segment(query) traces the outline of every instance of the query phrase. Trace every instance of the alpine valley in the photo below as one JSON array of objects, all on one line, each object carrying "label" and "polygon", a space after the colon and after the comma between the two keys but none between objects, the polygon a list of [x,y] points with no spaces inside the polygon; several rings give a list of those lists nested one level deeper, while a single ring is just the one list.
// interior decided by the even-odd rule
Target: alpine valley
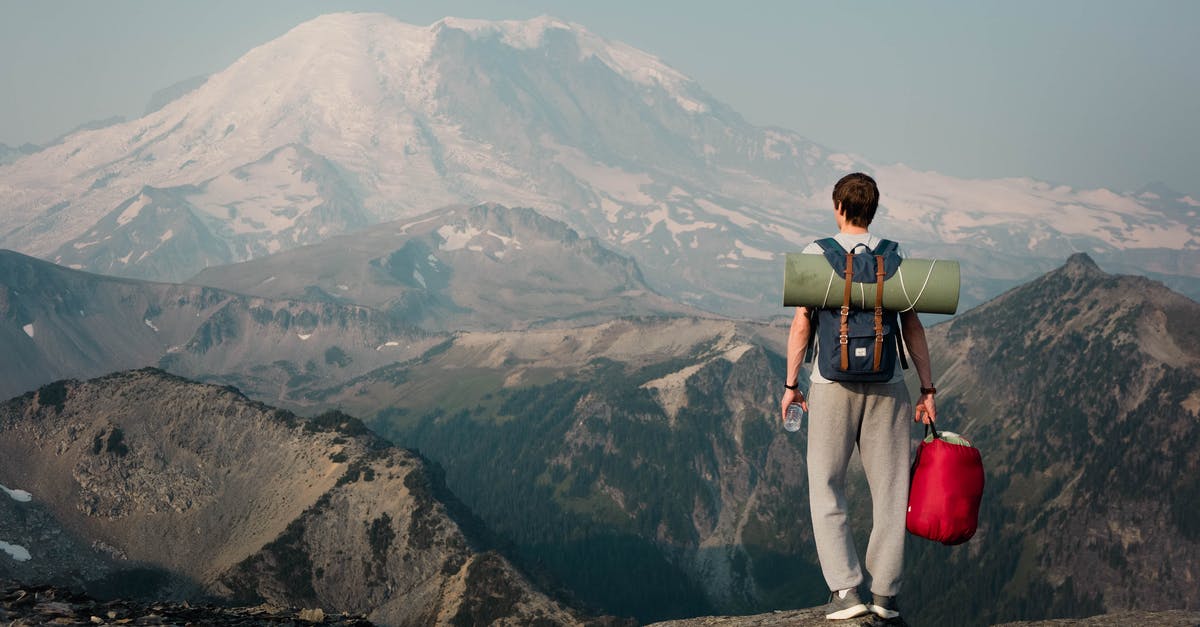
[{"label": "alpine valley", "polygon": [[[1021,180],[966,181],[836,153],[787,130],[756,128],[659,59],[551,18],[499,23],[449,18],[422,28],[377,15],[343,14],[320,17],[252,51],[222,72],[163,91],[142,118],[75,132],[49,145],[6,152],[0,169],[0,246],[0,311],[0,434],[0,578],[82,588],[93,594],[322,608],[394,625],[599,625],[812,607],[827,599],[811,536],[803,432],[786,434],[777,423],[787,326],[778,304],[782,254],[831,229],[829,187],[846,170],[873,171],[885,193],[877,231],[903,241],[910,254],[962,260],[966,311],[929,329],[943,428],[964,433],[982,450],[988,479],[979,534],[956,549],[912,539],[902,604],[912,624],[976,624],[1133,610],[1200,609],[1193,588],[1200,562],[1200,325],[1200,275],[1199,202],[1158,186],[1125,195]],[[865,545],[869,505],[860,469],[851,487],[859,547]]]}]

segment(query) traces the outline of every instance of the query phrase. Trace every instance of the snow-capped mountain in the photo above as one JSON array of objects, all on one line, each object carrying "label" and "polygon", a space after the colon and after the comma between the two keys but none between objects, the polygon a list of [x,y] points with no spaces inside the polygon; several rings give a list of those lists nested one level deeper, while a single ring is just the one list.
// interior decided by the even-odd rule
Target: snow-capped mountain
[{"label": "snow-capped mountain", "polygon": [[117,235],[102,220],[133,225],[138,215],[129,212],[148,187],[170,194],[180,221],[200,223],[235,262],[296,246],[371,223],[419,215],[449,204],[490,201],[536,209],[637,258],[652,287],[683,300],[732,313],[776,314],[782,254],[833,228],[828,190],[840,174],[857,169],[875,173],[884,195],[877,231],[904,241],[911,253],[961,258],[968,278],[982,293],[1056,265],[1071,252],[1087,251],[1104,263],[1128,259],[1192,280],[1200,273],[1200,202],[1180,194],[1124,195],[1104,190],[1077,190],[1026,179],[964,180],[896,165],[882,166],[814,144],[793,131],[753,126],[690,79],[654,56],[553,18],[496,22],[447,18],[427,27],[409,25],[381,14],[335,14],[317,18],[250,52],[200,86],[137,120],[71,135],[61,143],[0,168],[0,245],[92,269],[179,281],[213,260],[154,262],[173,237],[201,238],[155,221]]}]

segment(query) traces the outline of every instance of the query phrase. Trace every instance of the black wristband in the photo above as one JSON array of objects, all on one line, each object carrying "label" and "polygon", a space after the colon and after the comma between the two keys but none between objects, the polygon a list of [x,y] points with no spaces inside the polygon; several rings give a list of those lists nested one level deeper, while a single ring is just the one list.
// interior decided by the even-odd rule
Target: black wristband
[{"label": "black wristband", "polygon": [[920,394],[928,394],[933,395],[937,391],[935,387],[920,387]]},{"label": "black wristband", "polygon": [[799,388],[798,383],[795,385],[789,385],[785,383],[785,387],[786,389],[798,391]]}]

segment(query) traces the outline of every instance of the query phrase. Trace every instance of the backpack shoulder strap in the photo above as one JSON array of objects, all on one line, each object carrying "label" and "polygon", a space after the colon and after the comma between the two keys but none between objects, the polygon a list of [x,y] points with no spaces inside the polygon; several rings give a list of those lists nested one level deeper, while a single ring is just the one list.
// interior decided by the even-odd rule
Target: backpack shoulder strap
[{"label": "backpack shoulder strap", "polygon": [[815,243],[820,246],[823,252],[827,254],[831,252],[836,252],[840,258],[845,256],[846,251],[842,245],[833,237],[829,237],[816,240]]},{"label": "backpack shoulder strap", "polygon": [[823,255],[832,268],[837,272],[839,276],[844,277],[845,260],[848,253],[842,245],[833,237],[816,240],[815,243],[821,247]]},{"label": "backpack shoulder strap", "polygon": [[897,253],[899,245],[894,241],[882,238],[872,252],[875,255],[885,256],[893,253]]}]

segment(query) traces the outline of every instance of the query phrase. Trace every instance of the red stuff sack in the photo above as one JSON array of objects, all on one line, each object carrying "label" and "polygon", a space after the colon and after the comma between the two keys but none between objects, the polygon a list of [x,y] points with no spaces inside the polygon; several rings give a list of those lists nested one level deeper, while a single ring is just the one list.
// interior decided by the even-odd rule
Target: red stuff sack
[{"label": "red stuff sack", "polygon": [[978,524],[978,516],[984,484],[984,474],[980,452],[966,438],[954,433],[937,431],[935,426],[926,425],[926,436],[919,446],[912,468],[906,524],[907,530],[914,535],[950,545],[956,545],[967,541],[975,534]]}]

